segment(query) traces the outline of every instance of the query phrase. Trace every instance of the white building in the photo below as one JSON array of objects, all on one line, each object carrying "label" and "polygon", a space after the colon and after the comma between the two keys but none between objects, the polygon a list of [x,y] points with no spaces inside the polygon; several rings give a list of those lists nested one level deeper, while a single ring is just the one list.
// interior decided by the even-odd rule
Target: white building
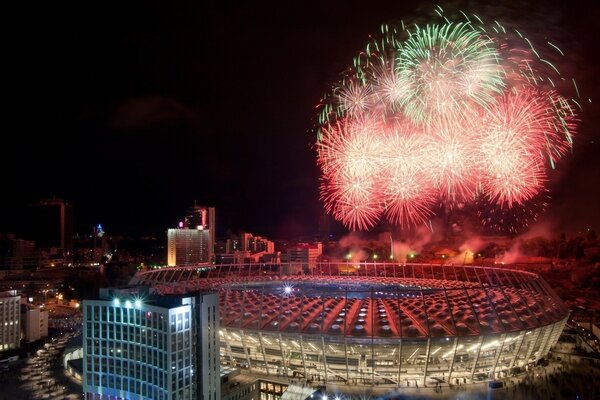
[{"label": "white building", "polygon": [[20,324],[20,296],[16,295],[16,291],[9,291],[7,292],[0,292],[0,352],[11,349],[15,349],[19,348],[21,335]]},{"label": "white building", "polygon": [[23,338],[28,342],[32,342],[48,336],[48,311],[24,303],[21,307],[21,317],[23,332]]},{"label": "white building", "polygon": [[142,288],[119,290],[101,289],[101,300],[85,300],[83,304],[84,318],[83,353],[83,391],[85,400],[123,399],[134,400],[149,399],[160,400],[185,399],[220,400],[219,353],[218,331],[219,327],[218,298],[216,293],[164,296],[150,295]]}]

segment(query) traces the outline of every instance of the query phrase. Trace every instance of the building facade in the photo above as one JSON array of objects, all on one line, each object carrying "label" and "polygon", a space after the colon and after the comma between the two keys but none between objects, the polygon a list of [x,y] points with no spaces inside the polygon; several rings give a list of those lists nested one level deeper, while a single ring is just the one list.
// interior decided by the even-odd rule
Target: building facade
[{"label": "building facade", "polygon": [[20,348],[21,331],[20,326],[20,297],[13,290],[8,292],[0,292],[0,352],[7,350]]},{"label": "building facade", "polygon": [[203,293],[169,296],[147,295],[148,291],[139,288],[124,290],[101,290],[101,300],[84,300],[83,371],[83,385],[84,399],[139,400],[143,399],[164,400],[219,400],[220,396],[218,331],[219,327],[218,296],[214,293]]},{"label": "building facade", "polygon": [[216,212],[214,207],[199,206],[195,202],[194,205],[187,210],[186,216],[184,222],[184,227],[190,229],[200,229],[208,231],[208,258],[211,259],[214,251],[216,232]]},{"label": "building facade", "polygon": [[318,258],[322,255],[322,243],[313,244],[313,245],[307,244],[298,245],[287,249],[287,262],[290,266],[290,274],[297,270],[293,267],[300,266],[306,272],[315,270]]},{"label": "building facade", "polygon": [[21,304],[21,317],[23,332],[23,338],[28,342],[32,342],[48,336],[48,311],[26,304]]},{"label": "building facade", "polygon": [[192,229],[185,228],[181,229],[169,229],[167,234],[168,238],[167,253],[167,264],[170,266],[190,264],[201,263],[206,263],[212,260],[212,256],[210,238],[210,231],[207,229]]}]

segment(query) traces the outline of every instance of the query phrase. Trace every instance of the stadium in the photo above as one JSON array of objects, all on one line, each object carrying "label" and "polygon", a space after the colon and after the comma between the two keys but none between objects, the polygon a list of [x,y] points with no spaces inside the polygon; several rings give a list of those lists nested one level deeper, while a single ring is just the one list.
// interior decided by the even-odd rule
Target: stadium
[{"label": "stadium", "polygon": [[315,383],[333,382],[353,384],[408,386],[467,383],[515,375],[545,356],[558,339],[568,318],[568,310],[547,283],[535,273],[501,268],[462,265],[367,263],[332,263],[313,266],[290,264],[203,265],[173,267],[139,273],[133,283],[153,286],[160,293],[179,293],[212,288],[219,291],[220,299],[221,364],[240,367],[264,374],[300,379]]}]

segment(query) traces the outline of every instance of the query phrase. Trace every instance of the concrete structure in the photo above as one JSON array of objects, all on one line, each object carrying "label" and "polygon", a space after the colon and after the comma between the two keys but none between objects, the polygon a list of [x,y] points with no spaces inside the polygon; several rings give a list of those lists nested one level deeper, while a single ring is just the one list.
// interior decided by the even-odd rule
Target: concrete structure
[{"label": "concrete structure", "polygon": [[83,391],[85,400],[124,399],[133,400],[150,399],[159,400],[186,399],[220,400],[219,357],[219,343],[218,339],[219,321],[218,297],[216,293],[200,292],[192,294],[163,296],[152,294],[145,288],[101,289],[101,300],[85,300],[83,304],[84,318],[83,347]]},{"label": "concrete structure", "polygon": [[210,248],[211,244],[210,239],[210,234],[209,230],[199,229],[192,229],[185,228],[181,229],[169,229],[167,234],[168,238],[167,253],[167,264],[170,266],[201,263],[206,263],[211,261],[212,255]]},{"label": "concrete structure", "polygon": [[311,273],[286,275],[287,265],[269,265],[215,266],[199,274],[192,268],[171,268],[140,273],[135,280],[164,291],[200,289],[206,287],[219,288],[221,315],[221,363],[247,368],[258,373],[306,380],[314,382],[401,386],[432,385],[439,383],[467,383],[513,375],[547,355],[550,347],[556,343],[568,318],[568,310],[547,283],[534,273],[507,269],[467,266],[418,264],[362,263],[355,265],[356,276],[344,275],[346,263],[318,264]]},{"label": "concrete structure", "polygon": [[20,325],[20,305],[21,297],[14,291],[8,291],[6,292],[0,292],[0,352],[12,349],[16,349],[20,347],[21,332]]},{"label": "concrete structure", "polygon": [[42,309],[28,304],[21,304],[21,317],[23,333],[23,339],[27,342],[32,342],[48,336],[48,311]]}]

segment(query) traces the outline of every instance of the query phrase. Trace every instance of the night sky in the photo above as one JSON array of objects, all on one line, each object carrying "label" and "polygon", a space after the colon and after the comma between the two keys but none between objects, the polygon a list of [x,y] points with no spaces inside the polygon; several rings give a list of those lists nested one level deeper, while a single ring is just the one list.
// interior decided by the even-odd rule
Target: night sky
[{"label": "night sky", "polygon": [[[60,197],[74,205],[76,232],[90,232],[92,224],[102,223],[109,233],[132,235],[161,235],[169,227],[174,226],[193,201],[217,207],[219,236],[242,230],[282,238],[315,232],[322,205],[318,198],[318,174],[311,130],[317,102],[381,24],[418,17],[424,22],[435,4],[397,1],[356,1],[240,2],[206,6],[211,1],[174,5],[170,2],[45,2],[43,6],[27,4],[7,18],[14,18],[5,60],[10,72],[5,75],[9,107],[5,116],[2,153],[3,189],[0,212],[0,232],[18,231],[28,203],[44,197]],[[492,19],[508,20],[561,42],[567,53],[566,71],[577,79],[586,103],[573,155],[567,156],[552,180],[552,203],[544,218],[554,221],[557,229],[576,231],[588,226],[600,228],[599,76],[600,10],[595,1],[570,1],[565,5],[532,3],[515,9],[505,6],[479,7],[480,1],[443,3],[444,7],[476,11]]]}]

